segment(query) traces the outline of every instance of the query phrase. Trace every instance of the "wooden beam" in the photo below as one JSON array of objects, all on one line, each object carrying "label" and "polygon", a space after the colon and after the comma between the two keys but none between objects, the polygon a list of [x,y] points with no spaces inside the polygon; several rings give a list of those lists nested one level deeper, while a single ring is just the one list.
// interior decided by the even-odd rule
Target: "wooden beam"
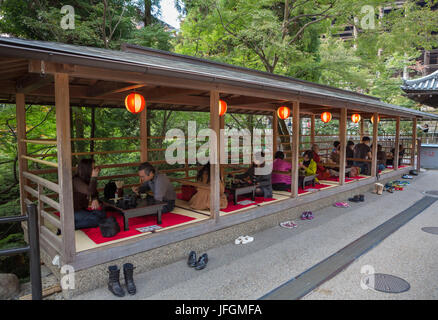
[{"label": "wooden beam", "polygon": [[21,214],[26,215],[27,210],[24,200],[26,197],[26,193],[24,187],[26,184],[26,180],[23,174],[25,172],[28,170],[28,164],[27,160],[23,157],[27,155],[27,146],[25,142],[22,141],[26,139],[26,118],[25,101],[25,97],[23,93],[16,93],[16,115],[17,133],[18,155],[19,177],[20,190],[20,194]]},{"label": "wooden beam", "polygon": [[146,86],[147,85],[143,83],[137,84],[131,84],[114,82],[100,81],[95,85],[91,86],[90,86],[87,91],[87,95],[90,97],[95,97],[102,96],[115,93],[119,93],[135,89],[141,88]]},{"label": "wooden beam", "polygon": [[372,151],[371,175],[372,177],[376,177],[377,173],[377,154],[378,134],[378,125],[379,123],[378,118],[378,114],[376,111],[373,115],[374,119],[373,130]]},{"label": "wooden beam", "polygon": [[63,263],[68,263],[73,261],[76,254],[75,239],[75,225],[74,220],[73,197],[71,152],[70,133],[70,114],[69,77],[67,73],[55,74],[56,121],[58,153],[58,184],[60,188],[59,198],[60,208],[60,213],[62,236],[62,253]]},{"label": "wooden beam", "polygon": [[339,121],[339,139],[340,143],[339,172],[339,181],[340,185],[346,184],[345,183],[345,176],[346,160],[346,156],[347,134],[347,109],[344,108],[340,110],[341,114],[341,117]]},{"label": "wooden beam", "polygon": [[[219,159],[220,151],[218,148],[220,143],[216,143],[216,145],[210,144],[211,147],[215,147],[216,150],[210,150],[210,154],[213,154],[214,159],[210,163],[210,209],[211,216],[214,220],[218,221],[219,217],[220,203],[220,178]],[[216,91],[210,91],[210,129],[216,133],[217,141],[218,142],[220,135],[219,106],[219,93]]]},{"label": "wooden beam", "polygon": [[30,93],[40,88],[50,84],[53,82],[53,76],[51,75],[45,75],[43,76],[35,74],[29,74],[17,80],[16,87],[17,92],[25,94]]},{"label": "wooden beam", "polygon": [[411,157],[411,166],[414,166],[415,162],[416,143],[417,141],[417,118],[413,118],[412,123],[412,138]]},{"label": "wooden beam", "polygon": [[291,197],[298,197],[298,179],[299,181],[298,172],[299,146],[300,140],[299,142],[300,120],[300,103],[297,101],[293,101],[292,122],[292,148],[291,163],[292,167],[291,172]]},{"label": "wooden beam", "polygon": [[400,136],[400,116],[397,116],[396,119],[396,128],[395,145],[394,147],[395,149],[393,157],[393,166],[395,170],[398,170],[399,166],[398,164],[399,162],[399,154]]}]

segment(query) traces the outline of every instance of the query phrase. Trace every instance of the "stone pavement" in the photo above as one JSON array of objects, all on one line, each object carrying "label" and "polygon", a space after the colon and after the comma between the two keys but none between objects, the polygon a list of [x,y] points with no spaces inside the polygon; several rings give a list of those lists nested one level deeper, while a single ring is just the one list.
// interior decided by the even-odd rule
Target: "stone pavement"
[{"label": "stone pavement", "polygon": [[[257,299],[331,255],[410,206],[424,196],[421,192],[427,190],[438,190],[436,183],[438,171],[428,171],[413,179],[405,191],[396,191],[392,194],[386,192],[381,196],[369,192],[365,194],[366,201],[362,203],[351,203],[351,208],[338,208],[330,206],[314,212],[315,219],[308,221],[297,220],[298,227],[291,230],[278,226],[253,234],[254,242],[243,245],[235,245],[233,239],[227,244],[208,251],[209,261],[207,268],[199,271],[189,268],[184,260],[134,276],[137,287],[137,295],[120,298],[113,296],[106,287],[100,288],[75,297],[73,299],[202,299]],[[420,228],[426,226],[438,226],[438,217],[436,213],[438,202],[434,204],[371,250],[357,260],[345,270],[303,298],[306,299],[438,299],[438,258],[435,254],[438,248],[438,236],[425,233]],[[401,294],[389,294],[364,290],[360,287],[361,269],[362,265],[372,265],[378,273],[389,273],[403,278],[411,284],[411,290]]]}]

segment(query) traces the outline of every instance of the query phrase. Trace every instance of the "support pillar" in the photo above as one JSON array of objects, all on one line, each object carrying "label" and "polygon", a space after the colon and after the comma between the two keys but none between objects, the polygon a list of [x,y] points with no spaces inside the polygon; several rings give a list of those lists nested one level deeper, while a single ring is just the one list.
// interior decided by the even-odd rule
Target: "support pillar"
[{"label": "support pillar", "polygon": [[75,235],[74,212],[72,197],[73,198],[71,153],[70,134],[70,112],[69,89],[69,78],[68,74],[58,73],[55,76],[55,95],[56,117],[58,168],[58,182],[60,189],[59,199],[61,215],[60,214],[62,237],[62,263],[68,263],[73,261],[76,253],[75,242]]},{"label": "support pillar", "polygon": [[298,101],[293,102],[292,137],[292,147],[291,162],[292,166],[291,173],[291,197],[296,198],[298,195],[298,167],[299,169],[298,162],[299,157],[300,131],[300,105]]},{"label": "support pillar", "polygon": [[339,181],[340,185],[344,185],[345,183],[345,175],[346,159],[346,155],[347,133],[346,135],[347,127],[347,109],[343,107],[340,111],[339,128],[340,153],[339,172]]},{"label": "support pillar", "polygon": [[411,166],[414,166],[415,164],[415,154],[416,150],[417,134],[417,118],[413,118],[412,138],[411,159]]},{"label": "support pillar", "polygon": [[396,127],[395,146],[394,145],[395,150],[393,160],[393,164],[394,170],[398,170],[399,164],[398,166],[399,160],[399,154],[400,136],[400,116],[397,116],[396,119]]},{"label": "support pillar", "polygon": [[379,125],[378,118],[378,114],[376,111],[373,115],[374,119],[373,127],[373,131],[372,150],[372,156],[371,171],[371,175],[372,177],[376,177],[377,173],[377,154],[378,134],[378,123]]},{"label": "support pillar", "polygon": [[148,150],[147,122],[147,108],[146,108],[139,114],[140,120],[140,158],[141,162],[144,162],[148,161]]},{"label": "support pillar", "polygon": [[219,146],[220,135],[219,104],[219,93],[216,91],[210,91],[210,129],[214,131],[217,137],[210,137],[210,139],[216,139],[216,141],[210,141],[210,191],[210,209],[211,217],[217,221],[219,217],[220,201],[220,183]]}]

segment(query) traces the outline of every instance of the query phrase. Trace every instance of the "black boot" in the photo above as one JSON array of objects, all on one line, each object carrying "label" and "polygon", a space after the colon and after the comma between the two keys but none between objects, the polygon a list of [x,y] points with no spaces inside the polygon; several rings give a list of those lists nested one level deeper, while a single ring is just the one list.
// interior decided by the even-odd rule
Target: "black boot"
[{"label": "black boot", "polygon": [[136,287],[133,278],[133,272],[134,268],[132,264],[131,263],[127,263],[123,265],[124,276],[127,289],[127,290],[130,295],[134,295],[136,292]]},{"label": "black boot", "polygon": [[359,195],[356,195],[352,198],[347,199],[352,202],[359,202],[360,200],[360,199]]},{"label": "black boot", "polygon": [[208,256],[205,252],[199,259],[196,265],[195,269],[197,270],[201,270],[205,268],[208,262]]},{"label": "black boot", "polygon": [[189,255],[187,263],[189,267],[196,267],[197,261],[196,257],[196,253],[195,251],[191,251]]},{"label": "black boot", "polygon": [[366,201],[365,200],[364,195],[362,194],[359,195],[359,200],[362,202]]},{"label": "black boot", "polygon": [[108,289],[115,295],[119,297],[121,297],[125,296],[125,293],[122,287],[121,287],[119,279],[120,275],[120,269],[118,269],[118,267],[114,265],[115,266],[109,266],[109,276]]}]

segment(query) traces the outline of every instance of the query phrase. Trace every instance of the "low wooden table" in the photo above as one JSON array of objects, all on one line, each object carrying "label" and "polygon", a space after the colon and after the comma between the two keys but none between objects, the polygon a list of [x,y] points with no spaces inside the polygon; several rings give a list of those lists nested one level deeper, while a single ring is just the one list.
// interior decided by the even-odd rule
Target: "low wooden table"
[{"label": "low wooden table", "polygon": [[161,219],[162,211],[163,207],[168,203],[164,202],[156,202],[152,204],[147,204],[146,200],[139,199],[137,202],[137,207],[129,209],[124,209],[117,207],[114,203],[104,202],[103,203],[106,207],[111,207],[123,213],[124,219],[124,231],[129,231],[129,218],[157,214],[157,223],[158,225],[162,223],[162,217]]},{"label": "low wooden table", "polygon": [[249,186],[238,187],[234,187],[228,188],[229,191],[234,194],[234,204],[237,205],[237,198],[239,195],[252,193],[252,197],[251,198],[254,202],[255,200],[255,194],[256,186],[254,185],[247,185]]}]

